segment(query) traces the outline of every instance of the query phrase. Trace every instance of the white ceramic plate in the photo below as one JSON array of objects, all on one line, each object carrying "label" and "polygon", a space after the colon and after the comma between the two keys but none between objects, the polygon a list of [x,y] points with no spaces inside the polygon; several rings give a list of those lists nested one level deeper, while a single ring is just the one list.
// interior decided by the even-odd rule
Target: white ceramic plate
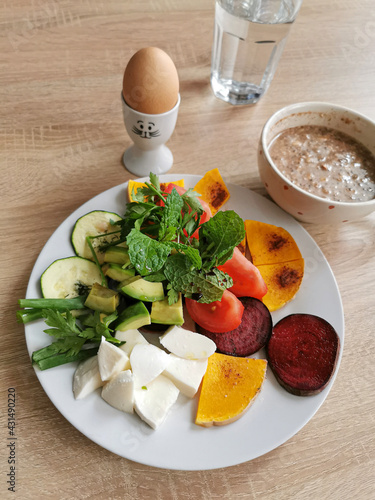
[{"label": "white ceramic plate", "polygon": [[[181,396],[164,423],[157,431],[152,430],[135,415],[125,414],[109,406],[100,396],[99,391],[82,400],[75,401],[72,391],[72,381],[76,364],[67,365],[44,371],[35,370],[40,382],[51,401],[69,422],[91,440],[115,454],[140,463],[162,468],[184,470],[203,470],[231,466],[254,459],[278,447],[298,432],[314,415],[326,398],[332,386],[341,361],[344,337],[344,324],[342,304],[337,284],[327,261],[314,241],[298,223],[274,204],[261,196],[239,186],[229,185],[231,196],[224,209],[233,209],[244,219],[253,219],[284,227],[295,239],[305,260],[305,274],[300,290],[294,300],[279,310],[272,314],[274,323],[290,313],[311,313],[322,317],[331,323],[340,336],[341,349],[336,371],[330,383],[322,393],[311,397],[293,396],[280,387],[269,368],[262,391],[251,408],[241,419],[227,426],[204,428],[194,424],[197,400],[189,400]],[[42,272],[56,259],[73,255],[70,237],[74,223],[81,216],[93,210],[107,210],[123,215],[127,198],[127,184],[122,184],[106,191],[87,202],[67,218],[49,239],[38,258],[31,275],[27,291],[27,298],[41,297],[39,282]],[[50,343],[50,337],[42,331],[45,326],[42,320],[26,326],[26,339],[29,353]],[[201,177],[184,175],[186,187],[193,187]],[[174,174],[159,176],[162,182],[177,180],[183,176]],[[260,351],[256,356],[264,357],[264,352]]]}]

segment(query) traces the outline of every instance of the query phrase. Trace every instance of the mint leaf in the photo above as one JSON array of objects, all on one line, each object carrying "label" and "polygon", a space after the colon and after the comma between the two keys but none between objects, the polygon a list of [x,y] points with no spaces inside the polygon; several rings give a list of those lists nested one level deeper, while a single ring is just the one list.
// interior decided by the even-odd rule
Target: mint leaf
[{"label": "mint leaf", "polygon": [[167,293],[168,299],[168,304],[171,305],[172,305],[178,301],[179,296],[179,292],[173,289],[170,283],[169,283],[167,287],[168,291]]},{"label": "mint leaf", "polygon": [[183,201],[181,197],[178,193],[176,189],[174,188],[171,193],[167,196],[164,209],[161,216],[159,235],[159,240],[161,241],[167,236],[166,240],[171,240],[176,237],[176,234],[181,224],[181,211],[183,207]]},{"label": "mint leaf", "polygon": [[160,270],[163,266],[170,252],[170,248],[168,244],[165,244],[153,239],[137,230],[133,229],[128,235],[126,240],[129,248],[129,257],[132,264],[136,270],[141,276],[145,276]]},{"label": "mint leaf", "polygon": [[202,260],[200,256],[199,250],[188,245],[176,242],[169,242],[170,246],[175,249],[182,253],[184,253],[189,259],[191,263],[195,268],[200,269],[201,269],[202,265]]},{"label": "mint leaf", "polygon": [[234,248],[242,241],[245,235],[244,221],[233,211],[226,211],[222,212],[218,212],[210,219],[206,223],[202,225],[199,231],[199,248],[201,256],[204,261],[203,268],[208,269],[224,264],[232,255]]},{"label": "mint leaf", "polygon": [[198,302],[209,303],[221,299],[224,290],[233,285],[233,281],[228,275],[217,269],[213,269],[208,272],[194,268],[186,255],[178,253],[170,256],[165,264],[164,273],[170,284],[171,288],[177,292],[181,292],[187,297],[199,297]]},{"label": "mint leaf", "polygon": [[165,276],[162,270],[161,270],[154,273],[152,273],[144,277],[145,280],[151,282],[161,282],[166,280]]}]

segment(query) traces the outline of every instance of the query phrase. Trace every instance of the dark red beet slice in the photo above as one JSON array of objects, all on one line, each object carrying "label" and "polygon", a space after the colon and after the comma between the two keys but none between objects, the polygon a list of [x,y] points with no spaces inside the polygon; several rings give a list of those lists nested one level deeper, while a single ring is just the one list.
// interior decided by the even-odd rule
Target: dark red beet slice
[{"label": "dark red beet slice", "polygon": [[317,316],[306,314],[292,314],[280,320],[274,327],[272,335],[267,346],[267,355],[270,366],[278,382],[290,393],[300,396],[307,396],[319,393],[326,387],[335,369],[339,353],[340,343],[339,337],[333,327],[325,320]]},{"label": "dark red beet slice", "polygon": [[216,344],[218,352],[225,354],[242,357],[248,356],[256,352],[266,345],[272,333],[272,318],[268,309],[260,300],[250,297],[243,297],[239,298],[244,306],[244,310],[241,323],[237,329],[228,332],[222,333],[211,332],[197,325],[198,332],[205,335],[214,341]]}]

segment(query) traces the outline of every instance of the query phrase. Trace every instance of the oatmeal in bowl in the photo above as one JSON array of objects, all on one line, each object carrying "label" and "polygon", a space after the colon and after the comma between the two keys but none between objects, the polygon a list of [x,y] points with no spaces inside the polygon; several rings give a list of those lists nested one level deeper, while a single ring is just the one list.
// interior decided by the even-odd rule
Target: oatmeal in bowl
[{"label": "oatmeal in bowl", "polygon": [[272,115],[263,128],[258,149],[258,165],[261,179],[269,194],[278,205],[299,220],[306,222],[333,223],[360,219],[375,210],[375,123],[368,118],[347,108],[325,103],[312,102],[295,104],[282,109]]}]

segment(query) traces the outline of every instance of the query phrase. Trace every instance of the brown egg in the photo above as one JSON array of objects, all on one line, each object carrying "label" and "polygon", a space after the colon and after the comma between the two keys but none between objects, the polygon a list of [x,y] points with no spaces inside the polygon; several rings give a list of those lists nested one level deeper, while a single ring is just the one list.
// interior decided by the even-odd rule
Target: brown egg
[{"label": "brown egg", "polygon": [[161,49],[154,47],[148,47],[140,50],[132,56],[124,72],[123,87],[123,95],[128,106],[140,112],[148,114],[160,114],[170,110],[177,104],[179,89],[179,80],[176,68],[171,58]]}]

